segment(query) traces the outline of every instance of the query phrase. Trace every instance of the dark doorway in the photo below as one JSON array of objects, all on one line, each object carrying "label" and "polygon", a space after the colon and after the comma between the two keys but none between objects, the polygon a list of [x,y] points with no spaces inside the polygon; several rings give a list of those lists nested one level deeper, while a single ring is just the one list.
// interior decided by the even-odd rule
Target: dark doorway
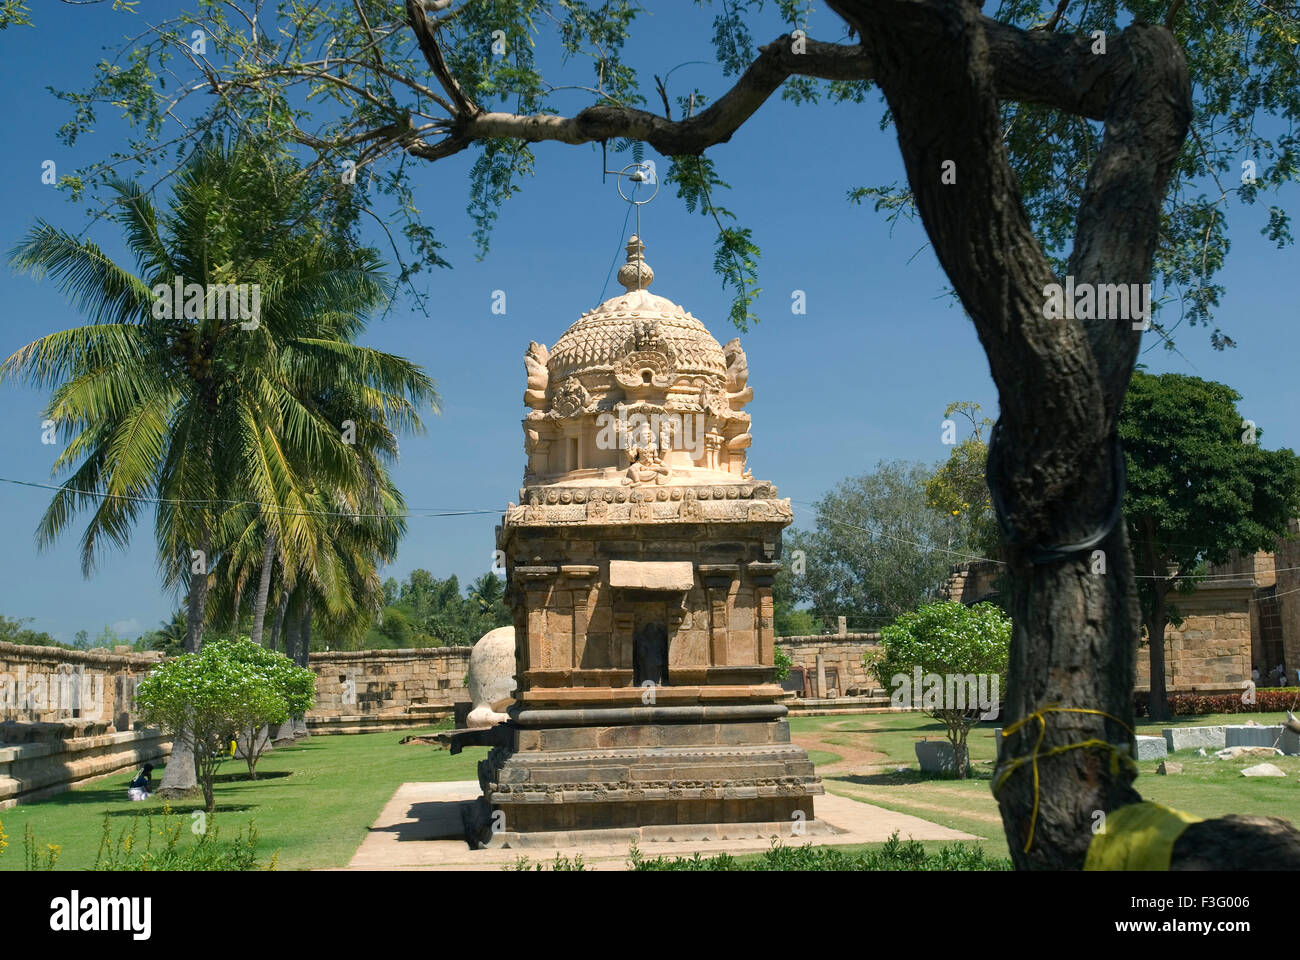
[{"label": "dark doorway", "polygon": [[668,637],[665,625],[660,621],[642,624],[634,635],[634,685],[639,686],[647,681],[666,686],[668,678]]}]

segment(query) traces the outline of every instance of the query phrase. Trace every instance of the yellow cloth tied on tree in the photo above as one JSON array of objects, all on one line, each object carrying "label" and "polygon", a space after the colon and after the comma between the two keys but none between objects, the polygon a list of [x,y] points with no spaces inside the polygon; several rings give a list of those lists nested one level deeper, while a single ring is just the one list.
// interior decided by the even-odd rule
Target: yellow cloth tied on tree
[{"label": "yellow cloth tied on tree", "polygon": [[1106,816],[1104,830],[1094,836],[1089,846],[1084,865],[1085,870],[1167,871],[1170,867],[1174,843],[1191,823],[1201,822],[1202,818],[1148,801],[1124,806]]}]

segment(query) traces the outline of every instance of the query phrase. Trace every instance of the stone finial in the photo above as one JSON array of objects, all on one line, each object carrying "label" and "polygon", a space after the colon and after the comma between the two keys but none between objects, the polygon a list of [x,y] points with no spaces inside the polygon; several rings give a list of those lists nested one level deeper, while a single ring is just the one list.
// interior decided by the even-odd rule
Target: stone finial
[{"label": "stone finial", "polygon": [[626,246],[627,260],[617,273],[617,279],[630,294],[634,290],[648,288],[654,277],[654,272],[644,259],[644,245],[638,236],[633,235]]}]

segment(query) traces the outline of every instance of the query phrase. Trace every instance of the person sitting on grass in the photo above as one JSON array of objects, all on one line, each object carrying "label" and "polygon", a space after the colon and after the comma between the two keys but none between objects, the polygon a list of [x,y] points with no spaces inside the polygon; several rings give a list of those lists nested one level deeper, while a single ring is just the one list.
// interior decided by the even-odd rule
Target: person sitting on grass
[{"label": "person sitting on grass", "polygon": [[146,762],[137,777],[128,784],[128,798],[132,800],[142,800],[147,798],[151,790],[151,781],[153,765]]}]

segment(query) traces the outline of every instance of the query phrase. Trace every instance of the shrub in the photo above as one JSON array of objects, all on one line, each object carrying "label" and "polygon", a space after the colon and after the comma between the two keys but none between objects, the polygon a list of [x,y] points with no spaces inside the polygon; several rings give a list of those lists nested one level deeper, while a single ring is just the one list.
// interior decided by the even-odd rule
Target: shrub
[{"label": "shrub", "polygon": [[[998,607],[984,602],[967,607],[956,601],[931,603],[901,616],[882,630],[880,647],[864,656],[864,666],[883,686],[895,692],[891,699],[912,700],[925,714],[943,722],[953,748],[957,776],[965,778],[969,761],[966,743],[969,730],[979,718],[981,712],[965,699],[964,678],[988,677],[987,686],[980,680],[980,699],[989,696],[991,708],[997,708],[998,684],[1005,682],[1012,622]],[[926,693],[912,688],[925,677]],[[933,696],[936,676],[941,687],[938,698]],[[949,688],[961,701],[948,701]],[[913,697],[900,696],[900,691],[912,691]]]},{"label": "shrub", "polygon": [[[1221,713],[1240,713],[1281,712],[1294,708],[1300,688],[1256,688],[1254,703],[1242,703],[1242,693],[1232,693],[1216,695],[1186,694],[1173,694],[1168,697],[1171,715],[1178,716],[1198,716]],[[1134,694],[1135,711],[1138,716],[1149,716],[1149,693],[1142,691]]]},{"label": "shrub", "polygon": [[988,857],[980,847],[961,843],[943,846],[938,852],[927,854],[923,845],[915,840],[901,841],[896,831],[879,849],[862,852],[848,852],[836,847],[788,846],[776,841],[759,859],[741,862],[726,852],[706,859],[697,853],[692,857],[646,859],[635,845],[630,849],[628,863],[633,870],[642,871],[952,871],[1011,870],[1009,859]]},{"label": "shrub", "polygon": [[[129,827],[124,827],[114,840],[109,815],[105,814],[100,845],[94,868],[99,871],[251,871],[264,869],[257,857],[258,833],[251,818],[246,835],[240,831],[231,842],[224,844],[219,841],[219,828],[215,822],[209,821],[194,843],[181,843],[187,819],[174,815],[165,805],[160,823],[156,825],[153,813],[145,815],[146,833],[140,837],[141,814],[137,813]],[[277,852],[265,869],[274,870],[278,859]]]}]

